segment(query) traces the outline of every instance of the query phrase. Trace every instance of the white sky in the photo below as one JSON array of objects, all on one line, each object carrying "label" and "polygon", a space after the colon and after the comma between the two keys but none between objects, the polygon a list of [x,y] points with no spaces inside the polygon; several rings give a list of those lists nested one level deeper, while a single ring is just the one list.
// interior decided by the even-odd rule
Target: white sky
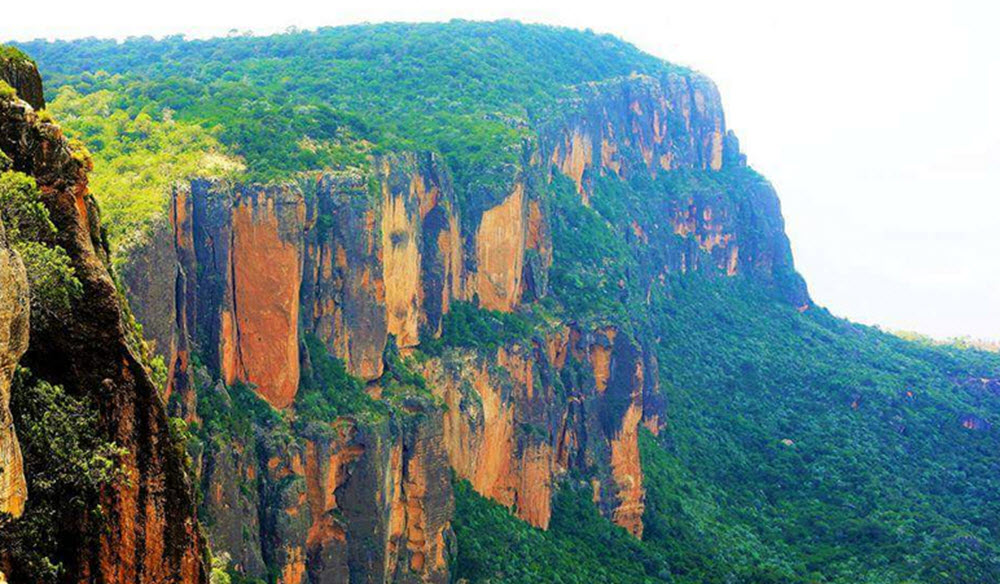
[{"label": "white sky", "polygon": [[772,180],[780,194],[796,260],[817,302],[850,319],[942,337],[965,335],[1000,339],[1000,33],[1000,3],[990,0],[842,0],[837,2],[800,0],[744,0],[572,1],[515,0],[475,1],[284,0],[280,2],[189,0],[145,2],[118,0],[46,0],[44,11],[32,2],[3,2],[0,40],[182,34],[199,37],[221,35],[233,28],[261,33],[359,22],[513,18],[613,33],[651,53],[709,74],[721,88],[729,127],[736,131],[752,165]]}]

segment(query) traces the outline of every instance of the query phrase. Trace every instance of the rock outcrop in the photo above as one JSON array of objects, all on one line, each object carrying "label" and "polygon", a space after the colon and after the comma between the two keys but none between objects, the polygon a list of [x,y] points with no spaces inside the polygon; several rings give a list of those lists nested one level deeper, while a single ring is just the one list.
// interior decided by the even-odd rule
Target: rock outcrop
[{"label": "rock outcrop", "polygon": [[[634,341],[612,328],[587,332],[568,327],[557,327],[533,343],[500,348],[493,354],[464,350],[450,350],[440,359],[428,360],[425,373],[430,385],[445,404],[444,437],[451,466],[459,477],[467,479],[478,492],[512,508],[518,516],[537,527],[547,528],[551,515],[551,500],[556,484],[571,470],[593,475],[594,500],[610,519],[640,537],[644,495],[638,449],[638,431],[642,421],[645,380],[643,353]],[[649,391],[658,393],[657,372],[649,373]]]},{"label": "rock outcrop", "polygon": [[28,347],[30,303],[27,278],[21,258],[8,244],[3,224],[0,221],[0,512],[19,517],[23,511],[27,496],[27,490],[21,451],[9,407],[11,383],[14,369]]},{"label": "rock outcrop", "polygon": [[18,97],[29,104],[37,111],[45,108],[42,80],[39,72],[33,61],[19,50],[0,45],[0,80],[6,83],[16,91]]},{"label": "rock outcrop", "polygon": [[570,102],[542,128],[547,160],[564,174],[573,180],[584,202],[589,202],[595,176],[610,174],[624,179],[639,173],[656,174],[682,168],[720,170],[723,166],[723,149],[726,130],[721,102],[715,85],[705,77],[689,73],[669,73],[661,79],[640,75],[584,85],[577,89],[578,96]]},{"label": "rock outcrop", "polygon": [[[12,169],[34,177],[58,234],[52,243],[66,251],[83,293],[72,298],[70,309],[57,321],[40,319],[31,324],[30,342],[23,362],[39,378],[63,386],[68,394],[85,397],[98,406],[102,438],[125,449],[118,466],[126,478],[105,489],[100,496],[103,518],[82,514],[75,525],[61,527],[74,536],[59,541],[60,557],[65,563],[67,580],[117,583],[164,582],[207,583],[204,545],[196,519],[193,494],[187,477],[184,457],[170,431],[163,399],[129,340],[123,304],[109,270],[108,251],[101,231],[99,210],[87,188],[88,160],[68,144],[57,125],[41,120],[29,104],[20,100],[0,100],[0,148],[10,160]],[[9,575],[32,579],[15,565]]]}]

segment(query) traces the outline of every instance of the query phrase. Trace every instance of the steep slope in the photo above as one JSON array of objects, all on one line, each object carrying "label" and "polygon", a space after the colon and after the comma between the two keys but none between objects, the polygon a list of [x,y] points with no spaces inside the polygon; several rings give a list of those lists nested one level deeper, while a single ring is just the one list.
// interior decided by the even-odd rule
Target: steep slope
[{"label": "steep slope", "polygon": [[195,143],[243,160],[245,174],[177,181],[155,196],[138,247],[115,245],[128,295],[158,356],[167,364],[171,413],[188,421],[208,538],[239,576],[286,582],[589,581],[588,565],[623,581],[742,582],[960,582],[996,580],[997,528],[993,500],[997,356],[917,346],[833,318],[813,304],[794,266],[775,189],[745,164],[713,83],[700,74],[660,62],[611,37],[514,23],[358,26],[260,38],[30,44],[63,88],[52,107],[74,112],[70,123],[110,167],[118,154],[101,146],[105,113],[88,113],[81,105],[100,102],[139,137],[199,128],[218,138]]},{"label": "steep slope", "polygon": [[[29,434],[25,457],[27,500],[22,478],[3,504],[13,517],[3,520],[4,539],[0,562],[12,581],[84,581],[124,583],[157,581],[205,583],[204,546],[194,514],[194,501],[186,473],[184,457],[168,423],[162,398],[137,352],[141,346],[108,269],[108,251],[101,231],[98,209],[86,186],[89,162],[84,151],[68,143],[58,126],[37,113],[26,101],[6,96],[0,98],[0,149],[9,168],[3,180],[22,177],[39,196],[41,207],[28,207],[51,220],[51,232],[24,256],[32,286],[30,341],[21,363],[31,371],[22,373],[14,390],[13,427]],[[5,249],[3,387],[5,433],[10,430],[6,405],[10,375],[27,338],[23,275],[18,260]],[[65,259],[74,289],[66,292],[66,306],[46,305],[50,282],[33,278],[47,250]],[[53,467],[40,468],[38,456],[67,456],[79,483],[65,486],[75,501],[49,499],[61,485]],[[85,442],[75,443],[70,435],[46,435],[47,429],[56,432],[62,415],[76,415],[80,424],[92,418],[97,436],[80,436]],[[38,101],[41,95],[40,79],[32,64],[22,60],[20,66],[29,70],[6,78],[23,94]],[[59,396],[65,391],[67,404],[81,404],[77,414],[58,408],[45,412],[33,396],[40,394]],[[90,455],[113,468],[113,477],[90,494],[86,482],[104,471],[91,467]],[[4,218],[14,219],[23,233],[26,225],[9,190],[4,192]],[[17,444],[4,435],[5,459],[17,460]],[[115,447],[98,453],[89,445],[91,440],[103,441]],[[58,531],[58,541],[49,541],[47,529]],[[16,478],[17,463],[3,469]],[[43,445],[44,437],[57,441]],[[43,560],[38,554],[52,553]]]}]

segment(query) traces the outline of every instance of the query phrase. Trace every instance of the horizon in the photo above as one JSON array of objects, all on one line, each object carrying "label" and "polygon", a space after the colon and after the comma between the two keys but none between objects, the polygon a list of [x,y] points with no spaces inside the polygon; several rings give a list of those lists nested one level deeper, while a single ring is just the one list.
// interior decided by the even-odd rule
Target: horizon
[{"label": "horizon", "polygon": [[[211,12],[199,26],[180,26],[185,10],[175,10],[173,18],[118,21],[98,12],[99,26],[67,9],[40,23],[20,22],[16,31],[0,23],[0,40],[14,42],[111,38],[184,36],[188,41],[247,34],[262,36],[340,26],[384,23],[513,20],[611,34],[656,57],[701,71],[720,86],[728,128],[737,133],[749,164],[770,180],[778,192],[798,271],[805,277],[814,301],[839,316],[892,331],[911,331],[940,340],[963,338],[1000,340],[1000,270],[991,267],[1000,249],[993,222],[1000,205],[991,195],[1000,189],[1000,118],[989,108],[1000,87],[1000,76],[988,55],[1000,53],[1000,42],[989,35],[988,20],[961,12],[969,5],[941,7],[907,5],[907,20],[885,5],[861,13],[862,4],[830,14],[832,22],[807,11],[812,30],[796,19],[807,14],[786,1],[784,21],[753,7],[729,6],[743,17],[709,21],[701,8],[669,3],[658,16],[646,19],[588,11],[569,17],[551,12],[548,4],[517,2],[504,10],[461,7],[455,2],[439,2],[422,10],[367,5],[324,18],[322,6],[295,11],[295,0],[278,15],[250,8],[238,14]],[[707,35],[702,25],[715,25],[735,39],[769,37],[766,42],[740,44],[740,52],[712,41],[726,34]],[[882,34],[893,26],[895,46],[882,47]],[[850,38],[857,44],[841,48],[830,36]],[[796,56],[782,49],[796,39]],[[121,5],[118,0],[87,4]],[[747,34],[759,28],[767,35]],[[379,19],[390,12],[399,18]]]}]

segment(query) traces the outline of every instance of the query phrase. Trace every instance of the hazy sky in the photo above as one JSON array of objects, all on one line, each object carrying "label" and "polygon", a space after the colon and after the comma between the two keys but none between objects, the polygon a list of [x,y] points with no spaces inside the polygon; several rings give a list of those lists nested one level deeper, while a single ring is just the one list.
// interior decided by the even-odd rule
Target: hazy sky
[{"label": "hazy sky", "polygon": [[796,260],[817,302],[850,319],[939,336],[1000,337],[1000,36],[995,31],[1000,18],[1000,3],[990,0],[935,1],[903,0],[782,1],[612,0],[606,2],[521,0],[471,1],[285,0],[277,2],[190,0],[153,1],[95,0],[46,0],[44,10],[29,2],[4,3],[0,40],[176,34],[205,37],[224,34],[232,28],[260,33],[358,22],[513,18],[613,33],[660,57],[693,67],[711,76],[721,89],[729,127],[737,132],[751,164],[771,179],[779,191]]}]

